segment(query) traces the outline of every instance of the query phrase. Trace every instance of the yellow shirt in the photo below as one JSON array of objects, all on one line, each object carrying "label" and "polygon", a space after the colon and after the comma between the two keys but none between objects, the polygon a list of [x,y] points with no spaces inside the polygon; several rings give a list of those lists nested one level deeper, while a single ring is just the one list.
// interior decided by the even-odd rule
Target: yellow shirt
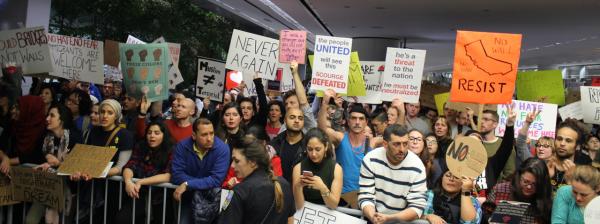
[{"label": "yellow shirt", "polygon": [[202,150],[198,149],[197,145],[195,144],[193,144],[193,149],[194,151],[197,155],[200,160],[203,160],[203,158],[206,154],[208,150]]}]

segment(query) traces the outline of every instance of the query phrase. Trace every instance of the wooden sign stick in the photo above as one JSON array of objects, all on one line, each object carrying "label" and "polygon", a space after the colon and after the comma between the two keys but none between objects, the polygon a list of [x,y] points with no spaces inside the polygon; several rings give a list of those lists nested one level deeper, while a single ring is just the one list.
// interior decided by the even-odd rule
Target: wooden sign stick
[{"label": "wooden sign stick", "polygon": [[477,127],[477,131],[480,131],[481,125],[482,117],[484,106],[484,104],[479,104],[478,117]]}]

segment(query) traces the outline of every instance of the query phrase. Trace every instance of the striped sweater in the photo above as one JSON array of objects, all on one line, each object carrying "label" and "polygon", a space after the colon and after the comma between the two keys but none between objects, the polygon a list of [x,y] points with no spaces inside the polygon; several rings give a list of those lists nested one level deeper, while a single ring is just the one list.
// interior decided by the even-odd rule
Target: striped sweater
[{"label": "striped sweater", "polygon": [[360,189],[358,200],[359,206],[362,210],[366,205],[371,205],[375,206],[377,212],[388,214],[393,214],[408,208],[413,209],[420,217],[425,207],[427,200],[426,193],[427,189],[426,184],[426,176],[425,169],[423,164],[416,154],[409,151],[405,159],[399,164],[394,166],[389,163],[386,156],[386,150],[383,148],[377,148],[368,153],[363,159],[359,178]]}]

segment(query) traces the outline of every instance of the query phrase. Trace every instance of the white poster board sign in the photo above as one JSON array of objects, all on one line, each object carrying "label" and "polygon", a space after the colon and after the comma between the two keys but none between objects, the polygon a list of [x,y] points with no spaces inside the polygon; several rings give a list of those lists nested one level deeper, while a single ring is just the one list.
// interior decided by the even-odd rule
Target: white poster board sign
[{"label": "white poster board sign", "polygon": [[317,35],[316,38],[314,52],[314,64],[312,70],[311,89],[316,90],[323,90],[332,89],[337,93],[347,94],[348,75],[349,71],[351,49],[352,45],[352,39]]},{"label": "white poster board sign", "polygon": [[253,76],[254,72],[259,72],[262,78],[270,80],[275,80],[278,61],[279,40],[274,39],[234,29],[231,39],[228,54],[227,53],[226,68],[229,69],[239,71],[247,75]]},{"label": "white poster board sign", "polygon": [[295,85],[293,80],[293,76],[290,68],[290,64],[284,63],[279,63],[278,65],[282,70],[282,76],[280,82],[280,92],[283,93],[295,89]]},{"label": "white poster board sign", "polygon": [[46,34],[44,27],[34,27],[32,28],[27,28],[2,31],[0,33],[0,64],[4,65],[8,63],[16,63],[17,66],[21,66],[24,75],[50,72],[54,71]]},{"label": "white poster board sign", "polygon": [[197,76],[196,89],[196,95],[203,98],[208,97],[212,100],[219,102],[222,102],[223,98],[223,92],[225,84],[225,63],[214,59],[204,58],[198,58],[198,72]]},{"label": "white poster board sign", "polygon": [[104,84],[104,70],[103,66],[104,62],[103,48],[103,42],[92,40],[68,36],[53,34],[47,34],[48,44],[50,48],[54,67],[54,72],[49,73],[51,75],[67,79],[88,82],[98,84]]},{"label": "white poster board sign", "polygon": [[[536,110],[541,111],[530,126],[528,133],[529,138],[536,140],[543,136],[555,137],[556,120],[557,112],[557,105],[544,103],[514,100],[512,101],[514,109],[517,114],[515,125],[515,138],[516,138],[520,129],[523,125],[526,119],[527,114]],[[497,105],[497,111],[499,118],[498,125],[496,129],[496,136],[503,136],[505,129],[508,115],[507,112],[507,105]]]},{"label": "white poster board sign", "polygon": [[585,224],[595,224],[600,223],[600,197],[595,197],[595,198],[591,200],[588,204],[585,209],[584,216],[584,220]]},{"label": "white poster board sign", "polygon": [[178,67],[181,45],[178,43],[169,43],[165,41],[164,36],[159,38],[152,42],[155,43],[167,43],[168,45],[172,63],[168,65],[169,69],[168,75],[169,79],[169,88],[171,89],[175,89],[178,84],[183,82],[184,80],[182,75]]},{"label": "white poster board sign", "polygon": [[600,87],[582,86],[580,87],[581,97],[581,104],[583,112],[583,119],[585,123],[600,124]]},{"label": "white poster board sign", "polygon": [[384,70],[385,66],[385,61],[361,61],[361,66],[366,87],[366,96],[358,96],[357,98],[359,103],[378,104],[382,103],[381,96],[381,77],[383,77]]},{"label": "white poster board sign", "polygon": [[382,100],[385,101],[393,101],[396,97],[400,97],[405,103],[418,103],[421,90],[420,90],[426,53],[426,50],[418,50],[388,47],[387,49],[384,75],[381,82]]},{"label": "white poster board sign", "polygon": [[576,102],[572,103],[559,108],[558,110],[560,115],[563,120],[567,118],[573,118],[578,120],[582,120],[583,118],[583,113],[581,104],[581,100]]},{"label": "white poster board sign", "polygon": [[302,209],[296,211],[294,215],[294,223],[297,224],[361,224],[366,224],[367,221],[348,215],[338,211],[329,209],[324,206],[311,203],[305,201]]}]

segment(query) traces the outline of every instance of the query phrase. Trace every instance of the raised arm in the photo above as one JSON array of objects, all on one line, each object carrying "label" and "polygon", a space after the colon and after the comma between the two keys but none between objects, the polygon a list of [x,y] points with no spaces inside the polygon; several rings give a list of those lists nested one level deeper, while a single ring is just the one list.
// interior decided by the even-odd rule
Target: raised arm
[{"label": "raised arm", "polygon": [[516,151],[516,159],[515,164],[518,168],[520,163],[533,156],[532,155],[527,144],[528,131],[530,127],[531,124],[539,114],[542,111],[538,111],[534,110],[534,111],[527,114],[525,121],[518,134],[515,145]]},{"label": "raised arm", "polygon": [[258,101],[259,103],[259,109],[258,114],[255,115],[256,123],[260,126],[265,126],[267,122],[268,111],[269,111],[266,95],[263,84],[262,85],[262,80],[257,73],[254,77],[253,81],[256,89]]},{"label": "raised arm", "polygon": [[337,146],[342,140],[344,135],[343,133],[335,131],[335,130],[331,128],[331,126],[330,122],[327,117],[327,113],[328,103],[331,98],[335,96],[335,92],[333,90],[329,89],[324,92],[324,93],[322,104],[319,110],[318,117],[318,128],[325,132],[332,141],[333,144]]},{"label": "raised arm", "polygon": [[298,69],[298,64],[295,60],[290,63],[290,67],[292,72],[293,79],[295,84],[295,88],[296,94],[298,98],[299,104],[301,108],[307,106],[309,106],[308,101],[306,94],[306,92],[299,74]]}]

